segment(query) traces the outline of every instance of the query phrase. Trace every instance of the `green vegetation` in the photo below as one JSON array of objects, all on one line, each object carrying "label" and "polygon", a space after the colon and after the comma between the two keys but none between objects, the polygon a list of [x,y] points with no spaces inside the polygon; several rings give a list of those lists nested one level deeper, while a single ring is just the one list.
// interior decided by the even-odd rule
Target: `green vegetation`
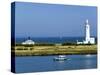
[{"label": "green vegetation", "polygon": [[62,46],[71,45],[78,45],[76,43],[72,42],[64,42],[66,43],[62,43]]},{"label": "green vegetation", "polygon": [[12,53],[15,53],[16,56],[28,56],[43,55],[54,55],[65,54],[63,55],[67,54],[65,55],[78,54],[96,54],[97,52],[97,45],[93,45],[87,44],[89,45],[84,45],[70,44],[71,43],[67,44],[69,43],[59,44],[48,44],[44,43],[46,44],[42,44],[28,45],[17,44],[14,46],[12,46]]}]

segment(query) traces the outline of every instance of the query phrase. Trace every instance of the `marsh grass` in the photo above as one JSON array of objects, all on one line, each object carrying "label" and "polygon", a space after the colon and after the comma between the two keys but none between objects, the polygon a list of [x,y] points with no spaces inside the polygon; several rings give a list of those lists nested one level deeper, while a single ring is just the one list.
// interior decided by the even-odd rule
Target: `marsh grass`
[{"label": "marsh grass", "polygon": [[21,45],[18,44],[14,46],[12,46],[12,53],[15,53],[16,56],[28,56],[43,55],[57,55],[61,54],[64,55],[79,54],[96,54],[97,52],[97,45],[75,45],[77,44],[65,45],[66,44],[62,45],[48,44],[44,44],[38,45],[40,44],[36,45],[23,45],[19,44]]}]

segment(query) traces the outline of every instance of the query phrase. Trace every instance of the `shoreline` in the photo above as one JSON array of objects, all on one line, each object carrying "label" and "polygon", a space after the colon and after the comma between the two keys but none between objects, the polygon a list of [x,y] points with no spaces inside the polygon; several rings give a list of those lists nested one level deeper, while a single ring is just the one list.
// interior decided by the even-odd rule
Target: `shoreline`
[{"label": "shoreline", "polygon": [[[54,54],[50,55],[19,55],[17,56],[16,54],[16,57],[29,57],[34,56],[32,57],[37,56],[58,56],[56,55],[52,55]],[[69,55],[89,55],[87,54],[89,53],[85,54],[66,54],[66,56]],[[90,55],[97,55],[97,53],[92,53],[94,54],[89,54]],[[64,54],[59,54],[62,55]]]}]

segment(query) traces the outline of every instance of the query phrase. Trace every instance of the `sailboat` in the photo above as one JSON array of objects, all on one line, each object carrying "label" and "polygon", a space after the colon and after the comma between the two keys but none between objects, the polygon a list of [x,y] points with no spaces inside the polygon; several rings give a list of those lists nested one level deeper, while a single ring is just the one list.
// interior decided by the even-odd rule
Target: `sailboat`
[{"label": "sailboat", "polygon": [[86,57],[91,57],[91,54],[87,54]]},{"label": "sailboat", "polygon": [[65,55],[59,55],[59,56],[54,58],[55,61],[63,61],[68,59],[68,57],[67,59]]}]

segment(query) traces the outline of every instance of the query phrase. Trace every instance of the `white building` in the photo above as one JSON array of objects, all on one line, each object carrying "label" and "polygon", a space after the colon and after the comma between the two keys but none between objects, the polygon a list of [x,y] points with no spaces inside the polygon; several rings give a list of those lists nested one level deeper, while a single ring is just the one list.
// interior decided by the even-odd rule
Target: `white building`
[{"label": "white building", "polygon": [[77,39],[77,44],[95,44],[95,38],[94,37],[90,37],[90,26],[87,18],[85,25],[85,40],[82,41],[84,42],[78,42],[78,41]]},{"label": "white building", "polygon": [[29,39],[21,43],[24,44],[22,45],[29,44],[29,45],[32,44],[34,45],[36,43],[34,41],[29,38],[27,38]]}]

